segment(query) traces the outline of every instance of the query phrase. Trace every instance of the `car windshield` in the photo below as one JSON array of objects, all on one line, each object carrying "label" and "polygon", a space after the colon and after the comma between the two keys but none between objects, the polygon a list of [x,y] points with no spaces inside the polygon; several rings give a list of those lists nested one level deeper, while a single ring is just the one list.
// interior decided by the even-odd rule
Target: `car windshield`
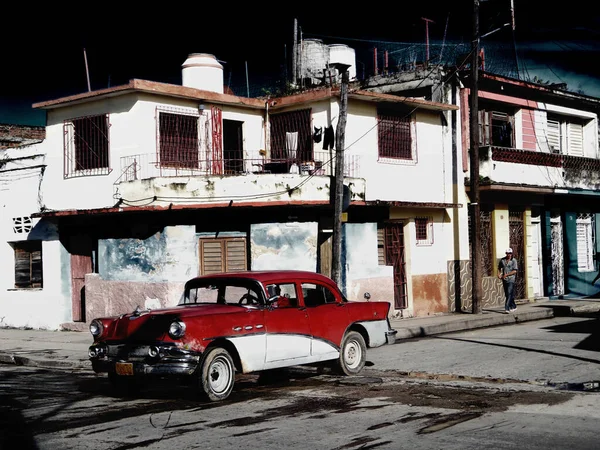
[{"label": "car windshield", "polygon": [[206,303],[255,305],[264,305],[264,297],[260,283],[253,280],[230,278],[225,279],[219,278],[214,279],[203,279],[193,280],[187,283],[182,297],[179,303],[181,305],[189,304]]}]

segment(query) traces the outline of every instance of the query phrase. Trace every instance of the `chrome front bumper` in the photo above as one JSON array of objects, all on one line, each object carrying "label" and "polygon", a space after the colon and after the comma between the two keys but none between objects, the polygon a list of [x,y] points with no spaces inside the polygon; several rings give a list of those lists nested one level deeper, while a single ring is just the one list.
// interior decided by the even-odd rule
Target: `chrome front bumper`
[{"label": "chrome front bumper", "polygon": [[116,373],[117,363],[129,364],[134,376],[152,376],[191,375],[196,371],[201,358],[201,354],[178,348],[172,345],[128,345],[120,344],[116,345],[94,344],[89,349],[89,354],[94,372],[99,373]]}]

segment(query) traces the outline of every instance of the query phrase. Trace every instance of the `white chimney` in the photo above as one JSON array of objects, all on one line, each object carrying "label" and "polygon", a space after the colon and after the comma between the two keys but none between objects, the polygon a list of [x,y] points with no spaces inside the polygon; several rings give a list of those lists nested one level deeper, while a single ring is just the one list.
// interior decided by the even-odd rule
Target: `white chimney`
[{"label": "white chimney", "polygon": [[218,61],[214,55],[205,53],[190,54],[182,66],[182,85],[188,87],[219,93],[224,93],[224,88],[223,67]]}]

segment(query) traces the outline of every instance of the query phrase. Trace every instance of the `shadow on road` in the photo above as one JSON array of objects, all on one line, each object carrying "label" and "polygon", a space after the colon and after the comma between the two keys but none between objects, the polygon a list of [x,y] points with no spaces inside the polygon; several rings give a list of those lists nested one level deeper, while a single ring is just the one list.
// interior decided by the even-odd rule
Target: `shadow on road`
[{"label": "shadow on road", "polygon": [[578,316],[579,317],[585,317],[590,320],[580,321],[546,327],[544,329],[557,333],[580,334],[585,334],[589,335],[586,337],[575,346],[572,348],[590,351],[600,351],[600,318],[598,314]]},{"label": "shadow on road", "polygon": [[[600,317],[596,314],[587,316],[579,315],[576,317],[588,317],[588,320],[571,322],[566,324],[549,326],[540,329],[549,330],[556,333],[583,334],[588,334],[585,338],[572,348],[590,351],[600,351]],[[432,338],[464,342],[473,343],[491,346],[515,349],[530,352],[561,357],[589,363],[600,364],[599,359],[590,358],[547,350],[534,348],[530,348],[514,345],[486,342],[480,340],[445,336],[438,336]]]}]

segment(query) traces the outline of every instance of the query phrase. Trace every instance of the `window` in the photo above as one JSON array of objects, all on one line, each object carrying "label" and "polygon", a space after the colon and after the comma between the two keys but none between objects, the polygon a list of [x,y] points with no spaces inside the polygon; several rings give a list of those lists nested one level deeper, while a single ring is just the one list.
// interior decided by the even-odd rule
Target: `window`
[{"label": "window", "polygon": [[594,271],[594,231],[593,215],[585,213],[587,214],[578,214],[576,221],[577,256],[578,272],[587,272]]},{"label": "window", "polygon": [[270,139],[271,159],[296,160],[303,162],[313,161],[313,143],[311,129],[311,109],[300,110],[270,115],[269,119],[270,125]]},{"label": "window", "polygon": [[247,271],[246,250],[246,238],[202,238],[200,241],[200,273],[203,275],[215,273]]},{"label": "window", "polygon": [[378,111],[378,153],[379,159],[404,160],[412,161],[414,158],[413,137],[413,123],[410,113],[397,110],[384,109],[380,108]]},{"label": "window", "polygon": [[433,245],[433,222],[431,218],[419,217],[415,219],[416,243],[418,245]]},{"label": "window", "polygon": [[96,115],[69,120],[64,123],[64,174],[65,178],[77,176],[100,175],[111,173],[109,162],[109,120],[108,115]]},{"label": "window", "polygon": [[584,123],[577,119],[548,114],[547,119],[547,125],[546,136],[548,145],[550,152],[559,153],[576,156],[584,156]]},{"label": "window", "polygon": [[309,307],[313,307],[330,303],[335,303],[336,299],[334,293],[328,288],[324,286],[311,283],[302,283],[302,290],[304,301],[305,306]]},{"label": "window", "polygon": [[188,115],[164,112],[159,113],[158,127],[159,141],[159,159],[161,166],[173,167],[198,168],[199,158],[198,116],[193,115]]},{"label": "window", "polygon": [[296,285],[293,283],[283,283],[281,284],[271,284],[267,286],[268,300],[279,308],[284,307],[297,307],[298,303],[296,291]]},{"label": "window", "polygon": [[15,259],[15,288],[39,288],[43,287],[42,267],[42,241],[21,241],[13,244]]},{"label": "window", "polygon": [[489,106],[484,103],[480,109],[479,114],[480,140],[479,144],[485,146],[490,145],[509,148],[514,148],[514,111],[508,109],[502,110],[500,106]]}]

